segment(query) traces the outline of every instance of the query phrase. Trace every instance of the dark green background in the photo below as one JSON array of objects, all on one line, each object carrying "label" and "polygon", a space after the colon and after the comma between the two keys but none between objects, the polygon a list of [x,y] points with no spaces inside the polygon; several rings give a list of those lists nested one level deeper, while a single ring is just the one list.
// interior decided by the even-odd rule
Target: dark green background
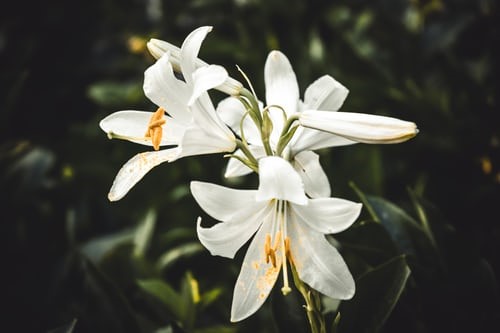
[{"label": "dark green background", "polygon": [[[263,68],[269,50],[278,48],[288,56],[296,72],[302,92],[317,77],[330,73],[351,91],[342,110],[386,115],[416,122],[421,132],[413,139],[400,145],[342,147],[321,152],[322,162],[331,179],[333,194],[359,201],[349,182],[353,181],[364,193],[385,198],[405,208],[413,216],[408,188],[436,206],[440,216],[437,223],[454,229],[453,266],[459,268],[446,279],[423,278],[409,281],[405,293],[382,330],[386,332],[482,332],[498,313],[498,289],[495,276],[500,275],[500,168],[499,73],[500,22],[498,2],[489,0],[271,1],[257,0],[237,1],[160,1],[130,0],[74,1],[45,1],[12,1],[0,11],[0,106],[1,302],[0,330],[7,332],[42,332],[66,325],[76,318],[75,332],[150,331],[169,324],[172,317],[159,312],[142,298],[135,283],[136,278],[159,277],[178,288],[186,271],[190,270],[205,290],[220,286],[223,295],[199,317],[202,325],[228,325],[231,294],[242,253],[233,261],[209,256],[206,251],[182,258],[172,267],[158,274],[150,263],[174,244],[196,240],[194,233],[195,219],[201,212],[188,193],[187,184],[193,179],[228,184],[222,177],[225,160],[220,155],[189,158],[155,168],[121,202],[109,203],[105,196],[120,165],[144,148],[127,142],[109,141],[98,126],[99,120],[112,112],[125,109],[155,110],[142,92],[143,71],[154,62],[145,50],[132,50],[130,38],[146,41],[153,36],[180,45],[188,33],[200,25],[214,25],[200,53],[206,62],[224,65],[233,77],[241,79],[234,65],[239,65],[250,78],[259,96],[264,97]],[[92,239],[136,226],[150,208],[157,212],[156,232],[145,261],[129,263],[130,244],[126,242],[100,261],[88,261],[80,249]],[[255,329],[272,331],[281,326],[278,314],[277,325],[269,316],[269,303],[257,315],[234,328],[249,332]],[[476,275],[462,252],[475,258],[486,268]],[[167,241],[161,237],[174,228],[184,228],[185,235]],[[236,186],[255,186],[255,177],[250,177]],[[467,278],[464,286],[453,278],[461,276]],[[224,96],[214,93],[214,103]],[[434,296],[440,306],[432,307]],[[414,295],[425,295],[424,301]]]}]

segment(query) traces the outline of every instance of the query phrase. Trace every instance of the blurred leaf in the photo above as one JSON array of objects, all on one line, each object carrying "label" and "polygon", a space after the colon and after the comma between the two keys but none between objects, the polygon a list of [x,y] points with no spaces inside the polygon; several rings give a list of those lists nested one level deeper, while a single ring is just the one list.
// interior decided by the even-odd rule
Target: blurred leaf
[{"label": "blurred leaf", "polygon": [[159,300],[164,304],[171,314],[173,318],[182,323],[185,314],[183,313],[184,309],[182,306],[182,299],[180,295],[168,284],[162,280],[156,279],[146,279],[142,280],[138,280],[137,282],[140,288],[149,294],[153,296]]},{"label": "blurred leaf", "polygon": [[374,333],[379,331],[391,313],[405,287],[410,271],[404,256],[400,256],[392,259],[359,277],[356,282],[356,293],[352,300],[342,302],[340,308],[341,318],[339,328],[339,332],[359,332]]},{"label": "blurred leaf", "polygon": [[167,269],[179,260],[201,253],[204,249],[202,245],[198,242],[190,242],[178,246],[171,249],[167,251],[158,259],[157,264],[158,269]]},{"label": "blurred leaf", "polygon": [[200,308],[203,309],[207,307],[217,300],[223,292],[223,288],[215,288],[206,292],[201,295],[201,299]]},{"label": "blurred leaf", "polygon": [[72,322],[66,325],[64,325],[58,328],[48,331],[48,333],[73,333],[73,331],[77,322],[77,320],[76,318],[72,320]]},{"label": "blurred leaf", "polygon": [[94,84],[89,88],[88,93],[89,97],[97,103],[105,107],[113,107],[117,105],[134,104],[144,99],[144,95],[141,82],[132,82],[128,83],[116,82],[99,82]]},{"label": "blurred leaf", "polygon": [[81,246],[80,251],[95,264],[99,263],[107,253],[120,244],[129,243],[134,239],[134,229],[125,229],[119,231],[112,234],[96,237],[88,241]]},{"label": "blurred leaf", "polygon": [[355,224],[344,232],[335,235],[335,237],[341,244],[342,251],[348,250],[354,252],[371,265],[377,265],[401,253],[400,252],[384,227],[379,223],[372,221],[362,221]]},{"label": "blurred leaf", "polygon": [[138,226],[134,236],[134,246],[133,255],[136,257],[143,257],[148,248],[152,238],[155,226],[156,218],[156,211],[153,209],[149,209],[145,216]]},{"label": "blurred leaf", "polygon": [[226,326],[218,325],[219,326],[215,326],[207,328],[197,329],[193,331],[196,333],[233,333],[237,331],[237,328],[235,327]]}]

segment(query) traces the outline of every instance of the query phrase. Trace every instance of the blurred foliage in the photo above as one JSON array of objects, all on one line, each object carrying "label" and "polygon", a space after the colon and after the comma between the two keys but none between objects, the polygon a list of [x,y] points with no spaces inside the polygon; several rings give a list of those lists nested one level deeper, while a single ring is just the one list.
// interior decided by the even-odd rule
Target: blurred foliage
[{"label": "blurred foliage", "polygon": [[[196,242],[195,219],[202,213],[188,193],[190,179],[254,186],[256,177],[227,181],[222,177],[225,160],[220,156],[188,158],[154,169],[121,202],[109,203],[105,196],[119,167],[142,148],[126,142],[109,141],[98,127],[98,121],[113,111],[124,109],[154,110],[141,91],[143,72],[153,61],[144,47],[150,37],[165,39],[179,45],[191,30],[201,25],[215,26],[200,52],[205,61],[224,65],[233,77],[239,78],[236,63],[248,74],[259,96],[264,96],[263,67],[268,51],[277,47],[288,56],[297,74],[301,90],[320,75],[329,73],[351,90],[343,110],[382,114],[417,122],[421,134],[407,143],[390,146],[355,145],[321,152],[322,163],[331,177],[334,195],[364,202],[364,217],[335,240],[357,280],[358,292],[353,300],[340,303],[325,299],[325,310],[334,332],[484,332],[495,323],[499,310],[498,286],[500,242],[498,203],[500,198],[499,67],[500,28],[499,5],[493,0],[353,0],[349,1],[249,0],[109,0],[74,2],[51,0],[45,1],[12,2],[0,14],[0,174],[2,217],[2,298],[4,313],[0,323],[1,331],[26,332],[275,332],[304,327],[300,297],[274,295],[257,314],[238,324],[228,323],[232,292],[244,251],[233,261],[211,256]],[[214,94],[214,103],[223,96]]]}]

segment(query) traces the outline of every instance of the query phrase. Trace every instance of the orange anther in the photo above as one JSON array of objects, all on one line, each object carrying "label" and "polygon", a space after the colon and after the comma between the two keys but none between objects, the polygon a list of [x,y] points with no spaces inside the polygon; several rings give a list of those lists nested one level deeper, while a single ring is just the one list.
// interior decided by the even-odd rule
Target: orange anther
[{"label": "orange anther", "polygon": [[144,137],[151,139],[154,149],[155,150],[159,150],[160,143],[162,138],[163,130],[161,126],[165,124],[166,120],[164,119],[165,111],[164,109],[160,107],[153,114],[150,119],[147,130]]}]

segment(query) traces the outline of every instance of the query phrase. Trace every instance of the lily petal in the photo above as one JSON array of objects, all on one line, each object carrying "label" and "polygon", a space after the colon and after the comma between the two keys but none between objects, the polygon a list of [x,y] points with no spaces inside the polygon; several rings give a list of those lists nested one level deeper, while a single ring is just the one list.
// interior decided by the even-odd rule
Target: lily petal
[{"label": "lily petal", "polygon": [[298,173],[294,170],[290,163],[279,157],[272,156],[259,159],[259,186],[256,198],[257,201],[269,201],[273,199],[277,199],[286,200],[301,205],[307,204],[308,200],[304,192],[304,186],[301,178]]},{"label": "lily petal", "polygon": [[[145,145],[152,146],[152,142],[144,136],[148,126],[152,113],[144,111],[125,110],[121,111],[115,112],[102,119],[99,124],[102,130],[108,134],[111,138],[115,138],[125,139],[132,142]],[[178,144],[184,132],[184,127],[177,120],[165,115],[166,123],[163,127],[164,134],[161,141],[160,145],[169,145]]]},{"label": "lily petal", "polygon": [[291,213],[289,216],[289,228],[290,246],[292,258],[300,279],[307,283],[309,286],[325,295],[335,299],[349,299],[353,297],[355,290],[355,284],[352,276],[346,264],[336,248],[329,244],[324,235],[313,230],[295,220]]},{"label": "lily petal", "polygon": [[165,54],[154,64],[145,71],[145,77],[143,87],[145,95],[155,104],[162,107],[174,118],[187,123],[191,122],[191,116],[187,107],[187,103],[191,95],[191,92],[186,85],[186,83],[176,78],[169,60],[169,55]]},{"label": "lily petal", "polygon": [[202,107],[203,103],[197,100],[192,109],[194,123],[187,128],[180,144],[181,151],[180,156],[184,157],[189,156],[225,152],[233,152],[236,147],[235,138],[233,134],[217,116],[213,107],[210,114],[206,108],[207,104]]},{"label": "lily petal", "polygon": [[311,198],[330,197],[331,191],[329,180],[319,162],[319,155],[311,151],[303,151],[294,157],[293,164],[294,168],[300,175],[304,184],[305,191]]},{"label": "lily petal", "polygon": [[197,232],[200,242],[209,250],[212,255],[217,255],[229,258],[233,258],[236,253],[255,233],[267,216],[272,213],[272,206],[265,203],[259,203],[257,206],[255,202],[254,203],[238,211],[231,219],[217,224],[209,228],[205,228],[201,227],[201,218],[198,219],[197,228]]},{"label": "lily petal", "polygon": [[178,148],[172,148],[158,151],[146,152],[137,154],[124,164],[116,176],[112,186],[108,195],[108,199],[111,201],[117,201],[124,197],[132,187],[148,173],[154,167],[164,162],[168,162],[176,159],[179,151]]},{"label": "lily petal", "polygon": [[192,82],[193,80],[192,76],[196,69],[196,63],[197,57],[203,41],[208,33],[212,30],[212,26],[204,26],[196,29],[189,34],[184,41],[181,47],[180,56],[180,63],[181,69],[185,79],[188,84]]},{"label": "lily petal", "polygon": [[339,135],[354,141],[366,143],[397,143],[405,141],[415,136],[419,132],[415,123],[401,120],[394,118],[369,114],[342,112],[333,112],[325,111],[307,110],[299,114],[299,123],[303,126],[328,132]]},{"label": "lily petal", "polygon": [[196,99],[208,90],[216,87],[222,84],[228,78],[228,74],[226,70],[221,66],[215,65],[211,65],[202,67],[195,70],[193,74],[193,91],[190,100],[188,101],[188,105],[192,105]]},{"label": "lily petal", "polygon": [[317,232],[324,234],[328,234],[337,233],[345,230],[355,222],[361,212],[362,204],[339,198],[319,198],[315,199],[310,199],[307,206],[292,205],[292,209],[296,216],[296,222],[300,224],[306,225]]},{"label": "lily petal", "polygon": [[234,207],[247,207],[255,202],[256,190],[240,190],[209,183],[196,181],[192,181],[190,185],[191,192],[193,196],[202,209],[209,215],[215,219],[221,221],[226,221],[231,219],[239,211]]},{"label": "lily petal", "polygon": [[278,248],[276,254],[276,266],[266,262],[264,247],[266,235],[274,235],[272,220],[270,215],[263,223],[249,246],[243,262],[242,267],[235,286],[231,311],[231,321],[236,322],[245,319],[254,313],[260,308],[267,298],[277,279],[282,263],[281,247]]},{"label": "lily petal", "polygon": [[279,51],[271,51],[266,61],[264,70],[266,91],[266,101],[267,105],[278,105],[284,108],[285,111],[289,116],[297,111],[299,97],[299,90],[296,77],[292,67],[287,57]]},{"label": "lily petal", "polygon": [[309,109],[333,111],[339,110],[346,98],[349,92],[347,88],[337,81],[332,77],[328,75],[324,75],[309,85],[305,92],[304,98],[304,102]]}]

